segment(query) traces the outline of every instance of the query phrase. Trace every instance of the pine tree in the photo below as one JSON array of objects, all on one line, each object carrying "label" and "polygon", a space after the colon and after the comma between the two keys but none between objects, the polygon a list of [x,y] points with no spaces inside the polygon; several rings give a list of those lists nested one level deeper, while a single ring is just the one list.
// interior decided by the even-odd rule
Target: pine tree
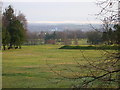
[{"label": "pine tree", "polygon": [[[21,17],[20,16],[16,16],[14,13],[14,9],[10,6],[8,6],[8,7],[3,14],[2,25],[3,26],[2,30],[3,38],[2,37],[3,43],[2,41],[3,45],[5,51],[6,48],[5,47],[6,45],[10,47],[7,48],[10,49],[14,47],[15,48],[19,48],[17,47],[21,48],[21,46],[23,43],[25,39],[26,27],[24,26],[27,26],[23,24],[26,24],[21,21],[23,20],[17,17]],[[23,19],[26,20],[25,17]]]}]

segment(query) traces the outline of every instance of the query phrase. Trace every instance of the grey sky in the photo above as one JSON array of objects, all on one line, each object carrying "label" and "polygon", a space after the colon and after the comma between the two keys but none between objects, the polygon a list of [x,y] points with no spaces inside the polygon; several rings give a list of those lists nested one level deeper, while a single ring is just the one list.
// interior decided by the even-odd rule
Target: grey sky
[{"label": "grey sky", "polygon": [[3,8],[8,7],[6,6],[11,5],[15,8],[16,12],[17,12],[21,11],[26,17],[28,21],[28,22],[45,23],[96,23],[98,22],[95,18],[94,14],[98,13],[100,10],[101,9],[97,7],[95,3],[96,2],[9,2],[5,3],[4,1],[3,6]]}]

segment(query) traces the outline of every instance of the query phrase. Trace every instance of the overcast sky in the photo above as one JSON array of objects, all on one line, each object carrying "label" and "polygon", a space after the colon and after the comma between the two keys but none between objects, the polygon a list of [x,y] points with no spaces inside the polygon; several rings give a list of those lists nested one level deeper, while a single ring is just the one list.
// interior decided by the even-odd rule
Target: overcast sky
[{"label": "overcast sky", "polygon": [[[8,2],[92,2],[99,1],[97,0],[3,0],[1,1]],[[104,1],[106,0],[98,0],[100,1]]]},{"label": "overcast sky", "polygon": [[[95,0],[59,0],[49,0],[49,3],[48,0],[15,0],[4,0],[3,5],[3,9],[9,5],[12,5],[17,13],[20,11],[25,15],[28,21],[28,22],[33,23],[99,23],[94,14],[97,14],[100,10],[100,8],[95,4]],[[92,2],[87,2],[90,1]]]}]

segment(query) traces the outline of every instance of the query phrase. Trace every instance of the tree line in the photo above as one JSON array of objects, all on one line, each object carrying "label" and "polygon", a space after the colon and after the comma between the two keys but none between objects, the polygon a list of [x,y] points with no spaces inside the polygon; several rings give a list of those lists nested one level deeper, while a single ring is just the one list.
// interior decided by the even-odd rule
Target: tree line
[{"label": "tree line", "polygon": [[45,31],[37,32],[28,32],[27,35],[27,42],[24,44],[29,45],[45,44],[55,44],[59,43],[63,45],[69,45],[73,44],[75,45],[79,45],[79,40],[83,39],[87,39],[87,43],[92,45],[103,44],[110,45],[115,44],[119,44],[120,40],[119,41],[120,35],[120,26],[117,24],[115,24],[113,28],[109,27],[107,28],[109,29],[105,29],[105,28],[103,24],[101,29],[97,29],[88,31],[76,30],[74,30],[70,31],[72,30],[56,31],[50,31],[52,32],[48,31],[50,32]]},{"label": "tree line", "polygon": [[48,31],[34,32],[28,32],[27,35],[27,42],[25,44],[29,45],[44,44],[59,44],[57,43],[64,45],[71,45],[72,43],[72,42],[76,45],[77,45],[79,40],[81,39],[85,39],[85,33],[83,31],[79,30],[72,31],[68,30],[63,30],[65,31]]},{"label": "tree line", "polygon": [[120,42],[120,25],[119,24],[115,24],[113,27],[113,29],[111,28],[108,29],[103,32],[102,38],[105,43],[109,45],[116,44],[118,44],[119,46]]}]

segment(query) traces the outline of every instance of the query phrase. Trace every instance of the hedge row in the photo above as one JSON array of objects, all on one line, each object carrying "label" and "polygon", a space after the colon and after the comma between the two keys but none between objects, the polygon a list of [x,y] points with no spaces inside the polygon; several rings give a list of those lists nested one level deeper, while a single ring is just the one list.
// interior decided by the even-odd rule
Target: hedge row
[{"label": "hedge row", "polygon": [[117,46],[106,45],[102,46],[104,45],[100,46],[101,45],[93,46],[92,45],[86,46],[71,46],[65,45],[67,46],[63,46],[58,49],[75,49],[88,50],[98,49],[99,50],[118,50],[119,49],[120,51],[120,48]]}]

